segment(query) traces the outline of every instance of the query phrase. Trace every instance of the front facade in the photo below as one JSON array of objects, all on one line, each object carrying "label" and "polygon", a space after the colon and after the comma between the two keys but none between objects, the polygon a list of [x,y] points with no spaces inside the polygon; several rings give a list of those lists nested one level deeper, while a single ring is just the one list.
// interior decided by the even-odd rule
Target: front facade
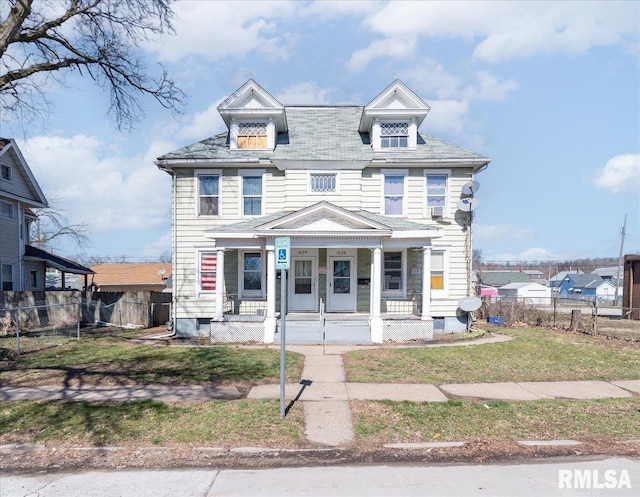
[{"label": "front facade", "polygon": [[276,270],[275,238],[290,238],[290,264],[285,291],[287,314],[358,316],[365,318],[372,342],[426,337],[436,331],[465,331],[467,315],[458,308],[458,300],[470,295],[471,237],[471,215],[466,208],[470,195],[465,187],[490,160],[417,131],[430,108],[399,80],[394,82],[366,106],[284,106],[251,79],[218,106],[229,131],[159,157],[156,164],[173,177],[173,321],[178,335],[210,334],[217,340],[273,342],[278,329],[281,288],[280,271]]}]

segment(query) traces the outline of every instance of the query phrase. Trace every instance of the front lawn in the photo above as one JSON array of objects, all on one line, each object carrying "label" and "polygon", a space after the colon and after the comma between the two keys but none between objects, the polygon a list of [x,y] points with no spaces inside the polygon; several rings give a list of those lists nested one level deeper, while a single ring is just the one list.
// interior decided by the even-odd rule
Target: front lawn
[{"label": "front lawn", "polygon": [[[21,355],[14,361],[0,361],[0,385],[54,384],[75,385],[81,384],[108,385],[129,385],[152,384],[181,385],[193,384],[204,385],[233,385],[248,387],[255,384],[279,382],[279,351],[259,348],[252,349],[235,346],[170,346],[147,342],[143,343],[119,337],[89,338],[37,352]],[[286,362],[288,379],[295,382],[299,381],[303,364],[303,356],[295,353],[287,353]]]},{"label": "front lawn", "polygon": [[349,382],[392,383],[454,383],[522,381],[584,380],[635,379],[640,378],[640,347],[632,342],[570,333],[563,333],[531,328],[501,330],[501,332],[515,337],[507,342],[469,346],[441,347],[388,347],[350,352],[344,355],[345,368]]}]

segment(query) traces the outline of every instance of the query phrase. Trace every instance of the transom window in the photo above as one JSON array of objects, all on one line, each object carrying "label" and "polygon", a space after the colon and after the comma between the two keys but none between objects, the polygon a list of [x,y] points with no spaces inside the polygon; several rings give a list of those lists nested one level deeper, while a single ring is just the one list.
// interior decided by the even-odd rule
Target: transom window
[{"label": "transom window", "polygon": [[384,259],[383,264],[384,268],[383,281],[383,290],[386,292],[401,292],[403,289],[403,256],[402,252],[384,252]]},{"label": "transom window", "polygon": [[198,211],[199,215],[219,216],[219,175],[198,175]]},{"label": "transom window", "polygon": [[381,148],[407,148],[408,146],[409,124],[405,122],[380,122]]},{"label": "transom window", "polygon": [[263,122],[246,122],[244,123],[238,123],[237,149],[267,149],[267,124]]},{"label": "transom window", "polygon": [[337,173],[310,173],[310,191],[313,193],[335,193],[337,190]]},{"label": "transom window", "polygon": [[7,165],[0,165],[0,177],[4,180],[11,181],[11,167]]},{"label": "transom window", "polygon": [[384,174],[384,215],[403,215],[404,184],[404,175]]}]

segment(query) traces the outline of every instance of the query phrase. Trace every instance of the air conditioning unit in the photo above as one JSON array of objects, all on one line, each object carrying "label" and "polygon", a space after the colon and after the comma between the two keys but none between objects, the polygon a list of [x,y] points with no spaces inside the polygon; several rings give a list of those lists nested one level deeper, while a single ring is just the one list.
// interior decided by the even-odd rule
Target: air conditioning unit
[{"label": "air conditioning unit", "polygon": [[443,218],[444,216],[444,207],[440,206],[436,207],[431,207],[431,217],[434,218]]}]

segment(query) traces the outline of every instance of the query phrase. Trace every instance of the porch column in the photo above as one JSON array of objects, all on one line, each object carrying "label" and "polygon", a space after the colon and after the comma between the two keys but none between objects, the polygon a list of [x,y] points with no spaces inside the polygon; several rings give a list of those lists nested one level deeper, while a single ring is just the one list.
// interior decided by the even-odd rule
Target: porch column
[{"label": "porch column", "polygon": [[214,320],[217,321],[224,321],[224,289],[225,285],[224,276],[224,249],[216,249],[216,304]]},{"label": "porch column", "polygon": [[430,307],[431,297],[431,247],[423,247],[422,292],[422,307],[421,320],[431,320],[431,311]]},{"label": "porch column", "polygon": [[371,328],[371,339],[373,343],[383,343],[383,324],[381,316],[381,289],[382,257],[382,249],[378,247],[372,250],[373,254],[372,260],[371,297],[371,314],[370,318]]},{"label": "porch column", "polygon": [[267,247],[267,313],[265,319],[265,343],[273,343],[274,341],[277,321],[276,316],[276,280],[275,257],[275,250],[273,246],[271,247]]}]

